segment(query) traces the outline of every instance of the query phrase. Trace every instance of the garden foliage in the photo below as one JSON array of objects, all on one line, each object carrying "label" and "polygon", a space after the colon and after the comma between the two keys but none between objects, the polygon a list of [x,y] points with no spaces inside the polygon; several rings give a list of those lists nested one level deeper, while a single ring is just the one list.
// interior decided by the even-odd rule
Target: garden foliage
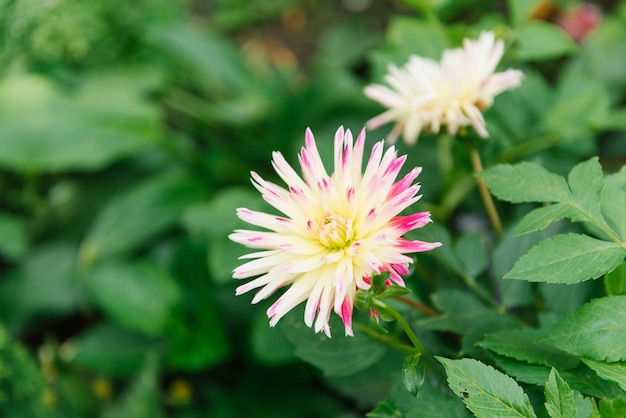
[{"label": "garden foliage", "polygon": [[[0,0],[0,415],[16,417],[353,417],[625,417],[626,409],[626,0],[597,2],[595,28],[573,38],[559,22],[582,5],[576,0],[303,1],[73,0]],[[517,68],[525,74],[520,86],[499,95],[484,115],[489,138],[479,138],[470,126],[452,134],[421,132],[416,145],[394,144],[407,158],[402,174],[419,165],[422,199],[403,213],[430,211],[433,222],[406,235],[409,239],[443,243],[442,247],[416,254],[404,288],[383,286],[384,277],[374,277],[371,290],[357,294],[352,337],[343,337],[341,318],[331,314],[332,340],[304,325],[302,305],[269,328],[265,312],[276,296],[252,306],[250,295],[236,296],[232,273],[246,249],[227,238],[233,230],[246,227],[235,215],[237,207],[272,212],[249,182],[251,169],[276,184],[281,182],[270,163],[273,150],[295,165],[307,126],[314,130],[321,157],[331,163],[334,131],[341,125],[356,132],[383,109],[362,92],[369,83],[382,83],[390,62],[402,67],[412,54],[434,59],[484,30],[492,32],[507,45],[499,68]],[[492,228],[477,188],[477,178],[485,182],[504,226],[502,235]],[[391,124],[367,132],[367,149],[388,134]],[[485,170],[477,174],[469,156],[472,148],[480,155]],[[425,352],[416,352],[412,336],[421,342]],[[367,314],[377,307],[378,319]]]}]

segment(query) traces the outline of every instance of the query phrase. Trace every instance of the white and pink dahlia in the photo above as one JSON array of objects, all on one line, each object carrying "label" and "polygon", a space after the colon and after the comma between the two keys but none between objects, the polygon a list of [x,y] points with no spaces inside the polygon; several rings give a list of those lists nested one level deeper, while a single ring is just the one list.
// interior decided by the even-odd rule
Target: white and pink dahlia
[{"label": "white and pink dahlia", "polygon": [[363,129],[354,143],[351,132],[340,127],[336,133],[334,148],[334,173],[328,174],[318,152],[312,132],[306,129],[305,144],[299,156],[302,177],[289,165],[281,153],[274,151],[272,165],[285,184],[285,188],[265,180],[255,172],[251,173],[253,183],[265,200],[284,215],[280,216],[240,208],[236,212],[241,219],[267,231],[237,230],[228,237],[235,242],[260,251],[245,255],[243,259],[253,259],[234,269],[233,277],[239,279],[257,277],[235,289],[237,295],[259,288],[251,303],[256,303],[268,297],[281,287],[290,286],[267,311],[272,327],[288,312],[303,301],[307,300],[304,317],[306,325],[330,337],[329,319],[332,310],[342,318],[346,335],[352,335],[352,316],[356,291],[370,288],[372,275],[389,270],[390,280],[400,285],[405,285],[401,276],[408,273],[407,265],[413,260],[406,254],[430,250],[442,244],[408,240],[401,236],[408,231],[421,227],[430,222],[430,213],[420,212],[405,216],[397,215],[421,198],[418,194],[420,186],[414,182],[422,168],[414,168],[400,180],[396,180],[407,156],[398,157],[393,146],[384,153],[382,140],[374,145],[363,173],[362,168],[365,134]]},{"label": "white and pink dahlia", "polygon": [[440,62],[417,56],[411,56],[407,64],[401,68],[391,65],[385,79],[389,86],[375,84],[365,87],[365,95],[381,104],[389,109],[368,121],[366,127],[373,129],[392,121],[396,123],[387,140],[394,142],[401,133],[408,144],[415,144],[419,135],[423,131],[438,133],[443,125],[453,136],[461,126],[472,126],[481,137],[488,137],[482,112],[491,106],[496,95],[520,85],[523,77],[521,71],[509,69],[503,72],[494,72],[504,53],[504,43],[500,40],[496,41],[494,32],[482,32],[477,40],[464,39],[462,47],[444,51]]}]

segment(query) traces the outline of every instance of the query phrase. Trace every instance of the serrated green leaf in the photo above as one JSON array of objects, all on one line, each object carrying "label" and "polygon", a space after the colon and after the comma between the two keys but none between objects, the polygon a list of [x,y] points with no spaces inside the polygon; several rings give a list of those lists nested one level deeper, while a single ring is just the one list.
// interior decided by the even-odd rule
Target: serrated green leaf
[{"label": "serrated green leaf", "polygon": [[[295,353],[297,357],[319,368],[328,376],[348,376],[368,367],[381,358],[387,349],[384,345],[361,333],[358,329],[354,329],[354,337],[344,337],[340,335],[330,339],[321,333],[316,334],[313,329],[306,326],[303,320],[303,309],[298,308],[285,316],[279,323],[288,340],[295,346]],[[343,325],[337,315],[332,315],[330,322],[331,329],[343,330]]]},{"label": "serrated green leaf", "polygon": [[[570,387],[584,394],[600,398],[614,398],[623,394],[619,387],[611,382],[602,379],[594,372],[585,365],[581,363],[576,369],[558,371],[565,381],[567,381]],[[544,385],[548,378],[550,372],[550,368],[544,366],[532,365],[524,361],[520,361],[507,357],[491,354],[498,366],[511,376],[515,377],[516,381],[536,385]]]},{"label": "serrated green leaf", "polygon": [[425,383],[417,397],[410,394],[405,388],[399,378],[394,383],[391,389],[389,399],[393,401],[399,418],[419,417],[430,418],[466,418],[471,415],[464,406],[460,399],[448,393],[443,393],[440,382],[433,382],[434,379],[429,379],[429,373],[427,373]]},{"label": "serrated green leaf", "polygon": [[626,391],[626,362],[619,362],[609,363],[583,358],[582,361],[599,375],[603,379],[612,381],[618,384],[622,390]]},{"label": "serrated green leaf", "polygon": [[515,378],[518,382],[536,385],[543,385],[547,379],[549,375],[550,368],[514,359],[510,357],[504,356],[491,352],[489,357],[493,358],[497,366],[507,374]]},{"label": "serrated green leaf", "polygon": [[448,378],[448,385],[455,394],[461,398],[468,408],[478,417],[492,418],[496,416],[502,418],[537,417],[527,396],[519,385],[510,377],[496,370],[492,367],[473,359],[452,360],[439,357],[436,358],[444,365]]},{"label": "serrated green leaf", "polygon": [[486,182],[491,192],[498,198],[512,203],[535,202],[557,202],[570,200],[571,196],[567,183],[562,176],[552,173],[536,163],[523,162],[515,165],[504,164],[495,166],[484,171],[480,175]]},{"label": "serrated green leaf", "polygon": [[548,413],[551,418],[569,418],[577,416],[577,409],[574,401],[575,393],[561,377],[553,367],[545,385],[545,406]]},{"label": "serrated green leaf", "polygon": [[605,223],[600,210],[600,198],[604,183],[602,168],[596,156],[586,161],[575,166],[571,171],[568,177],[568,183],[572,193],[573,201],[579,210],[585,214],[584,218],[579,220],[596,220],[601,223]]},{"label": "serrated green leaf", "polygon": [[626,296],[611,296],[594,300],[584,305],[574,312],[562,318],[557,324],[553,326],[539,342],[551,345],[571,354],[601,361],[626,361],[626,341],[623,337],[626,333]]},{"label": "serrated green leaf", "polygon": [[599,411],[602,418],[622,418],[626,416],[626,399],[622,398],[617,398],[613,399],[601,399]]},{"label": "serrated green leaf", "polygon": [[180,292],[176,282],[164,271],[153,265],[147,263],[133,264],[126,264],[118,262],[102,265],[91,271],[87,283],[88,290],[95,300],[98,306],[113,320],[123,326],[149,336],[160,335],[163,331],[171,310],[180,300]]},{"label": "serrated green leaf", "polygon": [[579,359],[553,347],[548,345],[538,343],[535,341],[546,332],[540,329],[522,328],[513,330],[506,330],[486,335],[484,340],[479,344],[483,347],[502,355],[529,362],[546,366],[553,366],[564,369],[575,368],[579,363]]},{"label": "serrated green leaf", "polygon": [[567,204],[559,203],[550,205],[537,208],[528,213],[520,222],[515,229],[515,235],[517,236],[533,232],[542,230],[552,223],[571,215],[571,209]]},{"label": "serrated green leaf", "polygon": [[554,236],[541,242],[529,250],[504,277],[508,279],[518,279],[536,282],[561,283],[572,284],[591,279],[595,279],[612,270],[621,263],[626,255],[626,249],[615,243],[603,241],[585,235],[575,234]]},{"label": "serrated green leaf", "polygon": [[601,201],[601,207],[607,221],[612,230],[624,241],[626,241],[626,165],[617,173],[606,176],[604,189],[602,190]]},{"label": "serrated green leaf", "polygon": [[[579,283],[574,286],[564,284],[544,283],[539,283],[538,288],[540,294],[547,311],[557,316],[557,319],[564,315],[569,313],[577,309],[582,305],[593,298],[602,296],[602,290],[598,282],[589,281]],[[551,325],[557,322],[555,320]]]}]

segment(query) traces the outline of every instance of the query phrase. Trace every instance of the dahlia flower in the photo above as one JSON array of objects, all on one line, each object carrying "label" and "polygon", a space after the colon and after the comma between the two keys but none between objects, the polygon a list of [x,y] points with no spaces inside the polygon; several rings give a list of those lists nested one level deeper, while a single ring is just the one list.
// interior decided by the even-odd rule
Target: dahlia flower
[{"label": "dahlia flower", "polygon": [[391,272],[389,282],[404,285],[401,275],[408,274],[407,266],[412,260],[408,253],[427,251],[442,244],[408,240],[402,237],[405,232],[421,227],[430,222],[429,212],[419,212],[404,216],[397,215],[420,199],[419,185],[414,182],[422,168],[414,168],[400,180],[395,181],[407,156],[398,157],[394,146],[383,152],[383,140],[374,145],[363,174],[362,170],[365,136],[363,129],[354,143],[351,131],[341,128],[335,133],[334,154],[334,173],[328,174],[318,152],[313,134],[308,128],[305,135],[305,145],[299,155],[302,177],[289,165],[281,153],[274,151],[272,164],[276,172],[286,184],[285,188],[265,180],[255,172],[251,172],[252,182],[265,200],[285,216],[280,216],[241,208],[237,210],[238,217],[250,224],[263,228],[268,231],[236,230],[228,238],[247,247],[260,250],[240,257],[251,260],[233,270],[234,279],[256,278],[236,288],[237,295],[259,288],[251,303],[256,303],[266,298],[282,287],[290,286],[267,311],[272,327],[288,312],[306,299],[304,319],[306,325],[331,336],[329,322],[332,309],[343,320],[346,335],[352,335],[352,315],[357,289],[369,289],[372,275],[385,271]]},{"label": "dahlia flower", "polygon": [[482,112],[491,106],[496,95],[520,85],[523,75],[520,71],[510,69],[503,72],[493,73],[504,52],[504,43],[500,40],[496,42],[494,32],[482,32],[477,40],[464,39],[463,47],[444,51],[440,62],[417,56],[411,56],[405,67],[399,68],[392,64],[385,78],[390,87],[376,84],[365,87],[365,95],[390,109],[368,121],[366,126],[372,130],[392,121],[396,122],[388,138],[393,144],[401,132],[407,144],[415,144],[421,131],[439,132],[442,126],[446,126],[449,133],[455,135],[461,126],[471,125],[482,138],[488,136]]}]

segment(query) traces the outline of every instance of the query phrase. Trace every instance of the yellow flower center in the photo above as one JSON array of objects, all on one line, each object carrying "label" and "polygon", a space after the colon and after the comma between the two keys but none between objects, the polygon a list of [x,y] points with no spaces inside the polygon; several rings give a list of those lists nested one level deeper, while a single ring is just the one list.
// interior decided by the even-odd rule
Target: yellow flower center
[{"label": "yellow flower center", "polygon": [[341,216],[328,212],[323,217],[310,224],[310,230],[312,235],[319,240],[321,244],[330,249],[341,249],[346,247],[350,244],[354,237],[354,232],[351,218],[347,220]]}]

